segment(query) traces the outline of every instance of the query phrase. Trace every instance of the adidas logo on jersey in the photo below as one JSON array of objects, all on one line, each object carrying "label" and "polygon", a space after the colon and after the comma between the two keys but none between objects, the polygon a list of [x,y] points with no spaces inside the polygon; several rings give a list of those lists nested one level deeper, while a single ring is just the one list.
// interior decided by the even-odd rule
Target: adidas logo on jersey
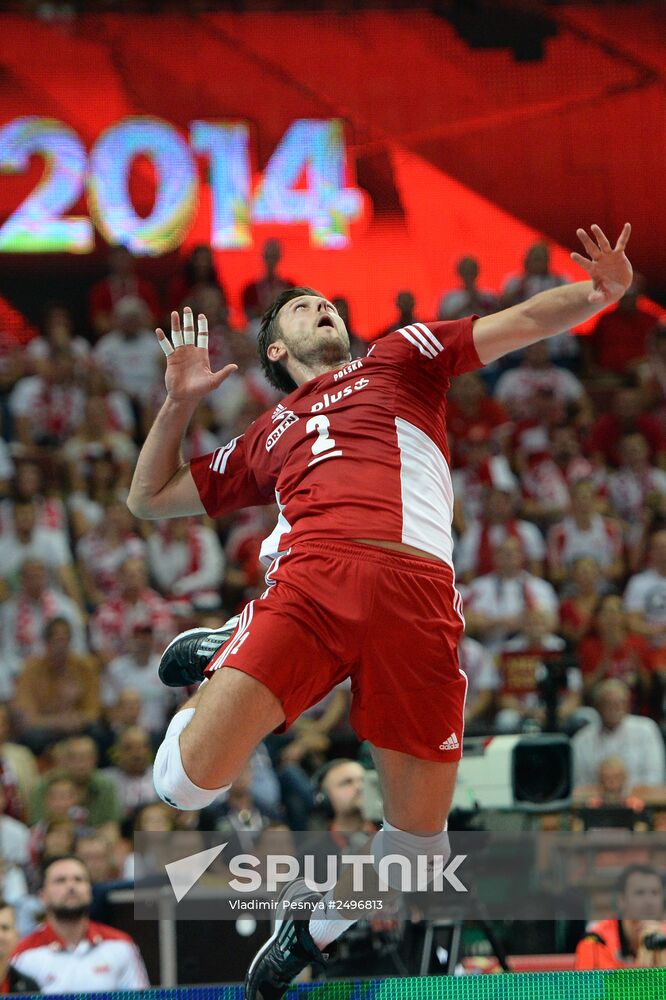
[{"label": "adidas logo on jersey", "polygon": [[451,734],[439,747],[440,749],[450,751],[459,749],[460,746],[459,741],[455,733],[451,733]]},{"label": "adidas logo on jersey", "polygon": [[316,413],[337,403],[342,399],[351,395],[365,388],[370,383],[367,378],[362,377],[356,381],[353,385],[348,385],[331,394],[325,393],[322,399],[313,404],[311,408],[311,412]]}]

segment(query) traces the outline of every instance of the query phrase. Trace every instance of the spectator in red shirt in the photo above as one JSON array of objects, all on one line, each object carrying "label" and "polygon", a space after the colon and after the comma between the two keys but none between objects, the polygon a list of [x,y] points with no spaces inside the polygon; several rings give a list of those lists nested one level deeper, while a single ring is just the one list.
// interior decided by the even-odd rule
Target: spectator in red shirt
[{"label": "spectator in red shirt", "polygon": [[144,558],[130,556],[123,564],[119,573],[119,593],[100,605],[91,619],[91,645],[100,659],[105,664],[125,650],[131,638],[134,626],[138,623],[151,623],[157,643],[164,645],[171,639],[174,630],[172,614],[166,601],[147,585],[147,572]]},{"label": "spectator in red shirt", "polygon": [[159,304],[156,292],[152,285],[135,274],[135,259],[125,246],[119,245],[110,248],[108,258],[108,275],[92,287],[89,298],[89,317],[97,338],[107,334],[112,328],[112,317],[118,302],[127,297],[135,297],[143,300],[153,319],[157,319],[159,314]]},{"label": "spectator in red shirt", "polygon": [[593,556],[580,556],[571,563],[565,584],[566,590],[570,595],[561,602],[560,609],[560,623],[559,632],[570,644],[575,645],[593,631],[595,618],[603,590],[604,579],[598,560]]},{"label": "spectator in red shirt", "polygon": [[635,273],[632,283],[615,307],[600,316],[591,335],[583,340],[587,363],[587,371],[590,376],[606,375],[609,371],[620,375],[646,357],[649,333],[655,327],[656,321],[654,314],[640,307],[639,302],[646,282],[642,276]]},{"label": "spectator in red shirt", "polygon": [[587,452],[597,461],[619,466],[620,462],[619,444],[622,437],[627,434],[636,433],[643,435],[649,445],[651,463],[666,469],[666,433],[656,418],[651,414],[645,413],[643,399],[639,389],[629,385],[618,390],[613,399],[612,409],[601,414],[594,423],[587,441]]},{"label": "spectator in red shirt", "polygon": [[608,595],[602,599],[596,618],[596,634],[585,637],[578,646],[578,658],[583,677],[584,692],[589,696],[598,683],[608,679],[621,679],[632,692],[631,710],[635,715],[651,684],[651,650],[645,639],[628,631],[627,616],[622,603],[622,598],[616,595]]},{"label": "spectator in red shirt", "polygon": [[482,437],[501,441],[504,431],[509,432],[509,417],[503,404],[490,396],[483,381],[475,371],[454,378],[447,400],[447,425],[453,465],[460,466],[466,464],[466,450],[465,446],[470,439],[478,440]]}]

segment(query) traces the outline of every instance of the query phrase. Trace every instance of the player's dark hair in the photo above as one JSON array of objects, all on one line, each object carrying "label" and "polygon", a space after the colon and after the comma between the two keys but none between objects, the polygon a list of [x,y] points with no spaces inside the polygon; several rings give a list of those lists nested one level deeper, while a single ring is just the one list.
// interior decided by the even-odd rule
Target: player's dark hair
[{"label": "player's dark hair", "polygon": [[81,858],[74,854],[69,853],[51,857],[44,861],[41,868],[41,886],[43,887],[45,883],[47,874],[50,868],[55,864],[64,861],[76,861],[82,868],[85,872],[89,881],[92,881],[89,869],[87,865]]},{"label": "player's dark hair", "polygon": [[298,386],[281,363],[272,361],[268,358],[267,352],[269,345],[279,338],[281,332],[278,321],[278,315],[283,306],[294,299],[303,296],[321,296],[319,292],[309,287],[299,286],[282,291],[262,316],[258,338],[258,351],[263,370],[270,384],[285,393],[290,393]]}]

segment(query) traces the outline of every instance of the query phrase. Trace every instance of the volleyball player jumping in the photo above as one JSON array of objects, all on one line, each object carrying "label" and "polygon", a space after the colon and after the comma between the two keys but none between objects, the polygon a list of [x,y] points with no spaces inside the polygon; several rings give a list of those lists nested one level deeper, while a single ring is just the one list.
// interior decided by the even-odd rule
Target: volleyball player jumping
[{"label": "volleyball player jumping", "polygon": [[[231,365],[214,374],[209,368],[207,320],[200,314],[196,334],[192,313],[172,314],[172,340],[156,330],[167,359],[167,397],[140,452],[128,500],[129,509],[140,518],[168,518],[208,513],[212,518],[239,508],[278,502],[279,521],[261,551],[269,567],[266,591],[222,631],[195,629],[174,639],[163,656],[160,673],[166,684],[189,684],[209,678],[171,722],[154,764],[155,786],[162,799],[182,809],[201,809],[228,787],[267,733],[283,730],[347,676],[352,678],[351,722],[359,739],[370,742],[382,789],[385,820],[371,847],[376,866],[387,853],[449,855],[446,826],[462,744],[466,679],[459,667],[457,648],[464,626],[461,599],[454,582],[451,527],[453,500],[446,434],[445,403],[451,377],[480,367],[516,349],[575,326],[621,298],[633,276],[625,252],[631,229],[627,223],[613,248],[599,227],[577,231],[587,255],[571,254],[591,279],[550,290],[494,315],[451,322],[415,323],[377,340],[362,360],[351,361],[346,326],[329,300],[309,287],[283,291],[261,320],[259,355],[270,382],[288,394],[279,405],[256,420],[242,436],[187,464],[181,458],[181,443],[198,403],[235,369]],[[331,911],[332,920],[313,916],[310,922],[287,917],[252,963],[246,984],[247,998],[280,998],[303,966],[324,964],[323,950],[351,924]],[[313,897],[302,881],[288,888],[289,900]]]}]

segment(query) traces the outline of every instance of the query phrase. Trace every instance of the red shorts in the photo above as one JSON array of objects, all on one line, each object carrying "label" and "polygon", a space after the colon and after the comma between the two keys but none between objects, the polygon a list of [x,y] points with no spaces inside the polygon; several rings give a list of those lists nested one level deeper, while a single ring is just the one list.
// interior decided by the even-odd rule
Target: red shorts
[{"label": "red shorts", "polygon": [[353,542],[312,542],[300,544],[275,561],[267,576],[269,589],[244,609],[235,632],[206,669],[208,676],[221,667],[233,667],[258,679],[274,693],[284,707],[285,721],[279,733],[349,675],[352,682],[351,723],[359,739],[428,760],[455,761],[461,757],[467,679],[459,667],[458,646],[464,627],[460,597],[455,589],[452,570],[441,562]]}]

